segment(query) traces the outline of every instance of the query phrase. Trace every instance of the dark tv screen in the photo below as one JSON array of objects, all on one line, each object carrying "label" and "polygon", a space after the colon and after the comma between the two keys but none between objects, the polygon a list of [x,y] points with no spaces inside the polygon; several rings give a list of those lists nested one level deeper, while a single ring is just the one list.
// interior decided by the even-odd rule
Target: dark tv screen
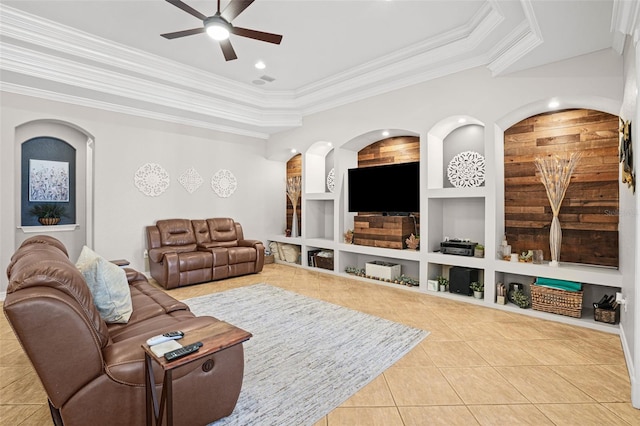
[{"label": "dark tv screen", "polygon": [[380,212],[384,214],[403,214],[419,211],[419,186],[419,162],[414,162],[379,166],[348,169],[348,212]]}]

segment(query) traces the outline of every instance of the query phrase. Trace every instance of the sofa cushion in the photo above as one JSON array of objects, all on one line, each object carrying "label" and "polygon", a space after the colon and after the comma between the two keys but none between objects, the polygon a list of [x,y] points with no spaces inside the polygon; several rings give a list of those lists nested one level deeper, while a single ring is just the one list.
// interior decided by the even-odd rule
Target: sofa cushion
[{"label": "sofa cushion", "polygon": [[160,237],[162,246],[180,246],[196,244],[195,234],[190,220],[186,219],[167,219],[165,220],[157,220],[156,225],[160,233]]},{"label": "sofa cushion", "polygon": [[237,241],[238,239],[234,220],[230,218],[213,218],[211,219],[207,219],[207,223],[209,228],[209,233],[212,243],[219,247],[230,247],[237,246]]},{"label": "sofa cushion", "polygon": [[181,253],[178,258],[180,272],[192,271],[201,269],[210,268],[213,266],[213,261],[211,252],[197,251],[186,253]]},{"label": "sofa cushion", "polygon": [[131,315],[133,310],[130,291],[125,271],[121,268],[105,259],[90,249],[86,246],[84,246],[78,259],[76,265],[84,277],[87,284],[92,294],[94,302],[103,320],[108,323],[127,323]]}]

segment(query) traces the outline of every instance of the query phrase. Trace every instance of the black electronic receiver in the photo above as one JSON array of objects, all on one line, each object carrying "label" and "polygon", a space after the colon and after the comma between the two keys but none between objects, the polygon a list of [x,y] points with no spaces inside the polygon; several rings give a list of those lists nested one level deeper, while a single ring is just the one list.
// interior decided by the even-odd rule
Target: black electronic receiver
[{"label": "black electronic receiver", "polygon": [[197,351],[203,346],[203,342],[197,342],[192,344],[191,344],[175,350],[168,352],[164,354],[165,359],[170,362],[179,359]]}]

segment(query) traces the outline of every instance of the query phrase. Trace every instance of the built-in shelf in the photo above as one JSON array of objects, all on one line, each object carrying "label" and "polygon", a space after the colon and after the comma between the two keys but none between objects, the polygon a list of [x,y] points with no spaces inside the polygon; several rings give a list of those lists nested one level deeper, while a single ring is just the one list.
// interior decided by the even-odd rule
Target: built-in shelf
[{"label": "built-in shelf", "polygon": [[[479,129],[479,137],[470,139],[456,138],[446,140],[452,130],[461,127],[458,117],[451,117],[429,130],[427,138],[420,141],[420,150],[425,161],[421,162],[420,239],[420,250],[402,250],[343,243],[345,231],[355,229],[354,213],[348,211],[347,169],[358,167],[358,151],[375,140],[377,132],[362,135],[363,144],[352,141],[335,148],[326,142],[316,142],[305,155],[303,166],[304,184],[301,209],[303,229],[302,237],[293,238],[275,234],[269,240],[298,246],[304,259],[309,250],[325,249],[334,251],[334,270],[315,268],[314,270],[375,284],[476,305],[612,333],[619,333],[620,326],[597,322],[593,318],[592,302],[622,287],[622,275],[619,270],[585,265],[561,264],[557,267],[528,263],[504,261],[496,258],[496,244],[502,237],[504,230],[499,186],[493,186],[503,178],[496,175],[496,167],[487,167],[485,182],[490,182],[489,186],[462,188],[448,187],[446,169],[449,159],[459,151],[472,150],[488,157],[497,155],[492,138],[483,137],[484,129]],[[580,319],[531,309],[521,309],[512,304],[500,305],[496,303],[496,283],[509,281],[526,283],[527,287],[537,277],[553,278],[584,283],[583,313]],[[448,275],[450,267],[476,268],[485,285],[484,300],[463,295],[427,290],[427,281],[439,275]],[[420,280],[419,286],[412,287],[358,276],[346,273],[346,267],[364,268],[366,262],[383,261],[402,265],[401,273]],[[443,254],[436,251],[447,237],[465,239],[485,245],[485,258]],[[327,172],[334,168],[335,193],[328,192],[326,185]],[[478,120],[465,116],[467,123],[483,126]],[[501,159],[492,158],[486,164],[499,164]]]},{"label": "built-in shelf", "polygon": [[18,226],[17,228],[22,230],[25,234],[28,233],[41,233],[62,232],[66,232],[73,231],[79,227],[79,224],[62,224],[64,225],[42,226]]},{"label": "built-in shelf", "polygon": [[602,267],[561,263],[557,267],[549,266],[549,263],[538,264],[518,262],[513,262],[496,259],[494,265],[495,271],[537,277],[542,277],[573,281],[610,287],[622,287],[622,275],[619,270],[615,269]]},{"label": "built-in shelf", "polygon": [[330,192],[325,192],[327,193],[308,193],[303,196],[306,200],[332,200],[335,198],[335,194]]}]

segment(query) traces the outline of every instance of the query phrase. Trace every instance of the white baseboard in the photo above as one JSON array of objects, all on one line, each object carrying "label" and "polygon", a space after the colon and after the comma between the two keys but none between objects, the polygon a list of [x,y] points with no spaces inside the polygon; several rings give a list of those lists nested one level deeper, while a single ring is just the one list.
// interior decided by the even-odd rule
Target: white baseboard
[{"label": "white baseboard", "polygon": [[631,387],[631,403],[634,408],[640,408],[640,383],[636,376],[636,371],[634,363],[632,358],[630,349],[628,346],[624,328],[621,324],[620,327],[620,337],[624,355],[628,369]]},{"label": "white baseboard", "polygon": [[6,292],[0,292],[0,301],[4,301],[6,297]]}]

